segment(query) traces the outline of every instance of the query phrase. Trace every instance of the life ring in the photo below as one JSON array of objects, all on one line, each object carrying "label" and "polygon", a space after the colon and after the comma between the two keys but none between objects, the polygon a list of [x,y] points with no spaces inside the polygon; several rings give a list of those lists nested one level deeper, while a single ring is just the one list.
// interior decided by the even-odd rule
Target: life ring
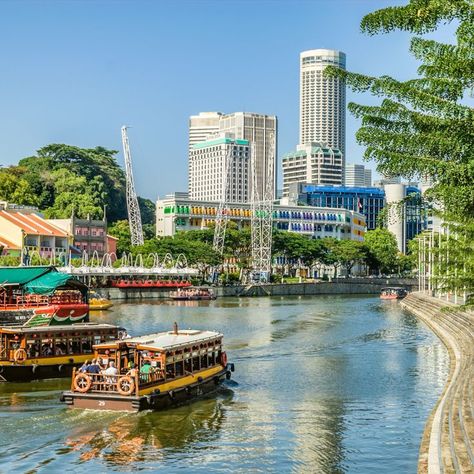
[{"label": "life ring", "polygon": [[135,383],[133,379],[129,376],[126,375],[119,378],[117,384],[117,391],[122,395],[129,395],[134,392],[133,391],[135,386]]},{"label": "life ring", "polygon": [[227,357],[226,352],[222,352],[221,357],[221,365],[224,367],[228,366],[227,365]]},{"label": "life ring", "polygon": [[80,373],[75,376],[74,381],[74,389],[79,392],[83,393],[87,392],[90,388],[92,383],[91,377],[89,375],[82,373]]},{"label": "life ring", "polygon": [[25,362],[27,358],[27,354],[25,350],[23,348],[19,348],[14,352],[14,356],[13,357],[15,362],[17,363],[21,363]]}]

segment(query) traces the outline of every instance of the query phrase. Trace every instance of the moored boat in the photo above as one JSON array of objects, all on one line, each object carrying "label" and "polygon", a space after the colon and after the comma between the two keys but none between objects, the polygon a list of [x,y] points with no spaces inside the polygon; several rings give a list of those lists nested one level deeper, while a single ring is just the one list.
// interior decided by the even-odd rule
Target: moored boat
[{"label": "moored boat", "polygon": [[82,321],[87,321],[89,308],[87,297],[87,286],[72,276],[58,272],[54,267],[1,267],[0,272],[0,325],[21,324],[32,326],[43,325],[70,324]]},{"label": "moored boat", "polygon": [[213,293],[212,289],[206,288],[188,288],[186,289],[179,289],[170,293],[170,298],[174,300],[214,300],[218,297]]},{"label": "moored boat", "polygon": [[381,300],[382,299],[391,300],[402,299],[407,296],[408,293],[406,289],[402,287],[385,287],[387,288],[382,288],[380,295]]},{"label": "moored boat", "polygon": [[108,299],[101,296],[97,293],[95,292],[89,291],[89,309],[92,311],[99,311],[106,310],[110,309],[113,305],[113,303]]},{"label": "moored boat", "polygon": [[196,330],[178,330],[176,323],[173,331],[154,334],[94,346],[94,357],[108,364],[108,369],[99,374],[73,371],[71,390],[62,393],[61,400],[72,408],[127,411],[138,411],[147,409],[160,410],[192,399],[214,391],[225,378],[229,379],[235,366],[227,362],[227,357],[222,345],[223,335],[217,332]]},{"label": "moored boat", "polygon": [[74,369],[93,357],[93,345],[98,343],[115,341],[122,333],[126,333],[123,328],[109,324],[79,323],[80,324],[32,327],[16,326],[0,327],[0,381],[4,382],[17,381],[28,381],[40,379],[70,377]]},{"label": "moored boat", "polygon": [[186,280],[169,280],[137,279],[119,279],[117,280],[113,280],[109,283],[112,287],[121,288],[138,288],[142,289],[151,288],[183,288],[188,287],[192,285],[192,283]]}]

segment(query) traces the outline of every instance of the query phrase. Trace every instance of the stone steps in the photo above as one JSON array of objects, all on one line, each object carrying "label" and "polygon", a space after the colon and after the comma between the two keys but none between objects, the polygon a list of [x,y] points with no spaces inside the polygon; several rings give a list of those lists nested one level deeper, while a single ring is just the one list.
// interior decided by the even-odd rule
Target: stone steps
[{"label": "stone steps", "polygon": [[[456,306],[441,300],[418,293],[412,293],[401,303],[404,307],[418,316],[432,328],[444,342],[450,352],[450,372],[446,386],[437,406],[428,420],[420,451],[419,472],[440,473],[474,473],[473,441],[474,437],[474,403],[472,382],[474,377],[474,313],[456,311]],[[448,307],[451,311],[442,311],[442,307]]]}]

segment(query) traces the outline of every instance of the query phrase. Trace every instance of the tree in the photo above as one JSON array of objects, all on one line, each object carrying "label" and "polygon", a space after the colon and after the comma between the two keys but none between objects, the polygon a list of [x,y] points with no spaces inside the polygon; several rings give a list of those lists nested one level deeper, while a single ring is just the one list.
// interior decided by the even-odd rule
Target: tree
[{"label": "tree", "polygon": [[28,182],[24,179],[22,170],[17,167],[12,167],[0,170],[0,200],[22,205],[31,205],[35,206],[38,205],[38,198],[30,187]]},{"label": "tree", "polygon": [[398,248],[395,236],[391,232],[386,229],[375,229],[366,233],[364,242],[367,252],[366,262],[371,270],[375,270],[379,273],[392,273],[397,267]]},{"label": "tree", "polygon": [[366,147],[365,159],[377,161],[377,169],[387,175],[400,175],[407,179],[430,178],[434,184],[426,196],[427,201],[438,208],[447,227],[459,237],[453,243],[460,257],[448,272],[454,276],[450,278],[448,286],[474,291],[474,258],[470,242],[474,239],[474,111],[472,107],[472,92],[474,85],[474,8],[471,0],[410,0],[406,5],[381,9],[364,17],[361,23],[362,30],[371,35],[399,30],[407,31],[419,35],[436,30],[440,23],[456,21],[457,27],[453,44],[441,43],[418,35],[411,39],[410,52],[421,64],[418,69],[418,78],[402,81],[387,76],[375,77],[328,68],[326,74],[343,76],[354,91],[369,92],[384,99],[378,106],[369,106],[352,103],[347,108],[363,122],[357,134],[358,142]]},{"label": "tree", "polygon": [[129,224],[128,220],[121,220],[116,222],[112,225],[108,227],[108,233],[113,236],[119,239],[117,243],[117,251],[118,255],[121,255],[126,252],[126,253],[130,252],[131,246],[131,236]]},{"label": "tree", "polygon": [[363,242],[352,240],[341,240],[337,241],[337,245],[335,249],[336,258],[341,265],[346,268],[347,274],[350,275],[354,265],[361,262],[365,260],[366,254],[365,250],[366,248]]}]

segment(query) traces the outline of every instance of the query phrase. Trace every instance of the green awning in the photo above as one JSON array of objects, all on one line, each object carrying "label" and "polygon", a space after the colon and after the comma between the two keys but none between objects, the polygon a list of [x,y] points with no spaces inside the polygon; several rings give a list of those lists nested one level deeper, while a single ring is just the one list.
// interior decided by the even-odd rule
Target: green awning
[{"label": "green awning", "polygon": [[71,280],[75,280],[79,283],[75,278],[70,275],[57,272],[49,272],[31,281],[24,286],[24,291],[27,293],[48,295],[54,293],[55,290],[60,287],[65,287],[67,283]]},{"label": "green awning", "polygon": [[51,267],[40,266],[42,267],[0,267],[0,285],[22,285],[35,279],[41,276],[49,273],[53,271],[56,272],[56,270]]}]

